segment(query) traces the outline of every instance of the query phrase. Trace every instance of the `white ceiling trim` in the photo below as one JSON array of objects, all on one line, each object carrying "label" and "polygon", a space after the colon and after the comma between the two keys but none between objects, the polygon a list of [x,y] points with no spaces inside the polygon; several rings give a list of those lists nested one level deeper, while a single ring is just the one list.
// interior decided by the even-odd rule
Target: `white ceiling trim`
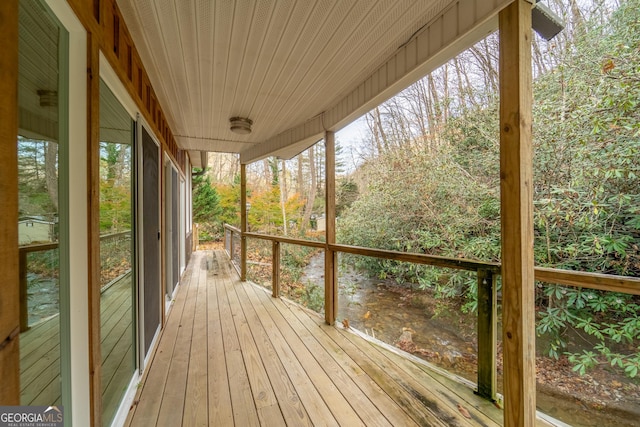
[{"label": "white ceiling trim", "polygon": [[497,29],[497,13],[513,0],[458,0],[411,39],[371,75],[333,106],[318,116],[306,122],[293,127],[261,143],[257,143],[240,152],[240,160],[242,164],[250,163],[274,155],[284,158],[291,158],[323,138],[325,130],[337,131],[368,111],[398,93],[466,48],[472,45]]},{"label": "white ceiling trim", "polygon": [[236,148],[238,144],[249,146],[255,143],[254,142],[231,140],[224,140],[213,138],[200,137],[196,138],[188,136],[174,136],[179,146],[183,149],[201,151],[221,152],[232,153],[238,153],[241,151]]}]

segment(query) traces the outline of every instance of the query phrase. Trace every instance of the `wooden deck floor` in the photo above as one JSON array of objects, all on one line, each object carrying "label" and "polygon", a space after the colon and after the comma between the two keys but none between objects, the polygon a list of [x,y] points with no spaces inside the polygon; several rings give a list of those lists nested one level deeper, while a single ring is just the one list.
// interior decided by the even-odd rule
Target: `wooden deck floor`
[{"label": "wooden deck floor", "polygon": [[[131,330],[131,275],[126,275],[101,294],[101,337],[103,385],[104,407],[106,411],[115,411],[121,398],[121,393],[127,386],[133,374],[133,362],[131,352],[132,335]],[[61,405],[60,372],[60,335],[59,316],[58,315],[39,323],[20,335],[21,405]]]},{"label": "wooden deck floor", "polygon": [[127,419],[127,426],[302,426],[306,425],[379,426],[502,426],[502,411],[489,402],[475,396],[469,388],[385,348],[344,329],[325,325],[320,317],[285,300],[272,298],[265,290],[249,283],[241,283],[223,251],[194,253],[174,302],[156,351]]}]

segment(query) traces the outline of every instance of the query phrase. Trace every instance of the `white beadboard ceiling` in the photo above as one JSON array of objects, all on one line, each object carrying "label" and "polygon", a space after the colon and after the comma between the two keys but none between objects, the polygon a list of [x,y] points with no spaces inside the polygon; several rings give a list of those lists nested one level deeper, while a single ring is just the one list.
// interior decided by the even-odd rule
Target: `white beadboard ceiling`
[{"label": "white beadboard ceiling", "polygon": [[[117,0],[120,8],[178,144],[181,149],[240,153],[244,164],[272,154],[290,158],[318,140],[325,129],[337,130],[385,99],[412,83],[471,43],[478,40],[496,27],[495,15],[510,0]],[[229,117],[247,117],[253,121],[253,132],[248,135],[239,135],[229,131]]]}]

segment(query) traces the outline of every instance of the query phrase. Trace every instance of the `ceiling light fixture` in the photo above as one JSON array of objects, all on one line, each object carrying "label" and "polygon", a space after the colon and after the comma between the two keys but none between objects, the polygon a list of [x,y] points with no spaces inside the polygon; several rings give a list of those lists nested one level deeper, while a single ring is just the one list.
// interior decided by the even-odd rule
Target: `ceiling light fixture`
[{"label": "ceiling light fixture", "polygon": [[245,135],[250,134],[252,130],[251,127],[253,123],[251,119],[239,117],[233,117],[229,119],[230,123],[230,130],[235,133]]},{"label": "ceiling light fixture", "polygon": [[58,107],[58,96],[57,91],[49,90],[38,90],[37,93],[39,97],[39,102],[41,107]]}]

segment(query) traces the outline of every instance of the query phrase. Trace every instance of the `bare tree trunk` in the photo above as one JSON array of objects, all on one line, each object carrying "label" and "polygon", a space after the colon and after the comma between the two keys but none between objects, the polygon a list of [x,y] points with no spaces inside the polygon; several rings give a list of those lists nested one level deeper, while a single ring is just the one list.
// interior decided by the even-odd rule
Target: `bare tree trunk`
[{"label": "bare tree trunk", "polygon": [[114,185],[121,186],[128,185],[129,181],[125,178],[124,174],[125,168],[126,170],[127,155],[130,150],[130,146],[126,145],[119,145],[119,149],[116,163],[115,168],[115,180]]},{"label": "bare tree trunk", "polygon": [[532,55],[537,69],[536,71],[536,75],[540,75],[547,72],[547,68],[544,59],[544,57],[541,51],[538,37],[532,39]]},{"label": "bare tree trunk", "polygon": [[448,70],[449,68],[449,64],[445,63],[442,69],[443,77],[443,96],[442,98],[444,102],[443,109],[443,123],[445,126],[448,121],[449,113],[449,107],[450,109],[449,102],[449,74]]},{"label": "bare tree trunk", "polygon": [[271,175],[271,170],[269,158],[265,158],[262,163],[263,163],[263,174],[264,184],[265,188],[268,188],[271,184],[273,180],[273,178]]},{"label": "bare tree trunk", "polygon": [[459,62],[458,57],[453,58],[454,69],[456,73],[458,90],[458,97],[460,104],[462,110],[466,110],[468,106],[467,105],[467,101],[470,97],[466,90],[464,88],[462,73]]},{"label": "bare tree trunk", "polygon": [[54,142],[47,142],[45,148],[45,177],[47,190],[51,201],[56,210],[58,210],[58,181],[57,166],[58,144]]},{"label": "bare tree trunk", "polygon": [[315,200],[317,187],[315,165],[315,161],[314,148],[313,146],[308,149],[309,155],[309,170],[311,179],[311,183],[309,191],[309,195],[306,202],[304,215],[303,219],[303,223],[301,227],[301,231],[304,232],[309,224]]},{"label": "bare tree trunk", "polygon": [[300,196],[300,197],[304,197],[303,175],[303,156],[299,154],[297,161],[297,181],[296,185],[297,191]]},{"label": "bare tree trunk", "polygon": [[[384,150],[388,149],[388,140],[384,129],[382,123],[380,111],[379,107],[377,107],[372,111],[374,112],[374,116],[375,124],[379,133],[380,137],[381,144]],[[381,152],[380,149],[379,152]]]},{"label": "bare tree trunk", "polygon": [[287,224],[287,218],[286,214],[285,203],[287,199],[285,179],[286,175],[286,167],[285,160],[282,160],[282,175],[279,180],[280,188],[280,200],[283,222],[283,232],[285,236],[288,235]]}]

